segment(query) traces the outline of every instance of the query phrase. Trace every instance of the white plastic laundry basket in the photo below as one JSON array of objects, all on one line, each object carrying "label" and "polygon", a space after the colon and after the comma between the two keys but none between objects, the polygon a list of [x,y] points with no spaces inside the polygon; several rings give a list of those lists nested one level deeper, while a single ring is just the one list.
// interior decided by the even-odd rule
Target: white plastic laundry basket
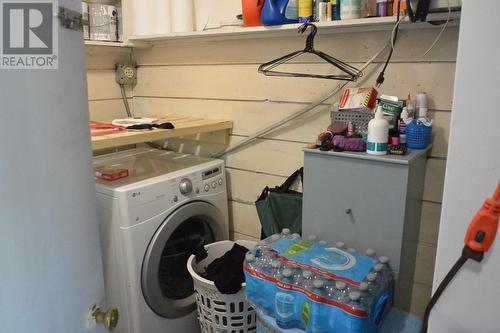
[{"label": "white plastic laundry basket", "polygon": [[[189,258],[187,264],[187,268],[193,279],[199,319],[202,333],[251,333],[256,332],[256,312],[246,300],[245,290],[246,284],[242,283],[242,288],[238,293],[230,295],[220,293],[213,282],[202,277],[198,274],[204,271],[209,264],[216,259],[222,256],[234,246],[234,241],[221,241],[205,246],[209,256],[197,265],[194,254]],[[235,242],[251,250],[256,244],[256,242],[240,240]]]}]

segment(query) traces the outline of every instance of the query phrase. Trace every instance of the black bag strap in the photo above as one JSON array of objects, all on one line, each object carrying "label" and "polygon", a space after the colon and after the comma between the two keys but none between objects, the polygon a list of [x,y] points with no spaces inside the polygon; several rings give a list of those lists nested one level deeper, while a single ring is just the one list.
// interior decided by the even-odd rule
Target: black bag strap
[{"label": "black bag strap", "polygon": [[301,167],[301,168],[297,170],[285,180],[285,182],[279,187],[279,191],[282,192],[289,190],[291,186],[295,183],[298,177],[300,176],[302,184],[303,186],[303,167]]},{"label": "black bag strap", "polygon": [[263,200],[266,198],[269,192],[270,189],[267,185],[263,190],[261,194],[258,198],[256,202]]}]

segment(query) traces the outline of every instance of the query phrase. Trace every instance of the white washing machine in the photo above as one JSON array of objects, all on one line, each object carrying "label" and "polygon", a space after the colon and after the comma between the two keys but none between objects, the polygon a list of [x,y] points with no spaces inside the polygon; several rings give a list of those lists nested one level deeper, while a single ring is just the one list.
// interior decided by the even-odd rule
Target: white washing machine
[{"label": "white washing machine", "polygon": [[96,187],[101,233],[106,292],[108,305],[119,307],[120,320],[116,331],[120,333],[144,333],[199,332],[192,280],[186,268],[186,262],[193,249],[199,246],[228,238],[228,213],[224,161],[153,149],[134,149],[95,158],[93,167],[104,166],[129,169],[129,176],[115,181],[96,180]]}]

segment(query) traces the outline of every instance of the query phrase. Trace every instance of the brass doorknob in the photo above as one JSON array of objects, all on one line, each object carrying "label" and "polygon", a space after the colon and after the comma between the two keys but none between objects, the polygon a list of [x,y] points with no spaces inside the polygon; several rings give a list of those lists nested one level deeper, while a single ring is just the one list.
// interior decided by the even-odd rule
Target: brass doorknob
[{"label": "brass doorknob", "polygon": [[111,308],[105,313],[102,312],[100,308],[96,308],[93,313],[93,316],[96,322],[96,323],[104,325],[108,331],[113,331],[117,326],[119,318],[119,313],[117,309],[115,308]]}]

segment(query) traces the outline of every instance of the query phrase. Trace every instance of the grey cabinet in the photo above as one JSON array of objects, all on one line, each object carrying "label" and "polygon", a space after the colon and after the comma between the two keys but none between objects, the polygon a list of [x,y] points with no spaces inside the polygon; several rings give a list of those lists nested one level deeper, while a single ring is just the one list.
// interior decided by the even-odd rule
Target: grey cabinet
[{"label": "grey cabinet", "polygon": [[364,153],[338,152],[325,152],[305,148],[304,175],[303,220],[303,234],[307,236],[314,234],[325,240],[345,242],[347,246],[355,248],[359,251],[364,251],[369,248],[376,250],[378,256],[382,255],[390,257],[391,265],[397,274],[396,303],[399,307],[408,310],[410,305],[419,229],[427,150],[415,150],[404,156],[371,156]]}]

